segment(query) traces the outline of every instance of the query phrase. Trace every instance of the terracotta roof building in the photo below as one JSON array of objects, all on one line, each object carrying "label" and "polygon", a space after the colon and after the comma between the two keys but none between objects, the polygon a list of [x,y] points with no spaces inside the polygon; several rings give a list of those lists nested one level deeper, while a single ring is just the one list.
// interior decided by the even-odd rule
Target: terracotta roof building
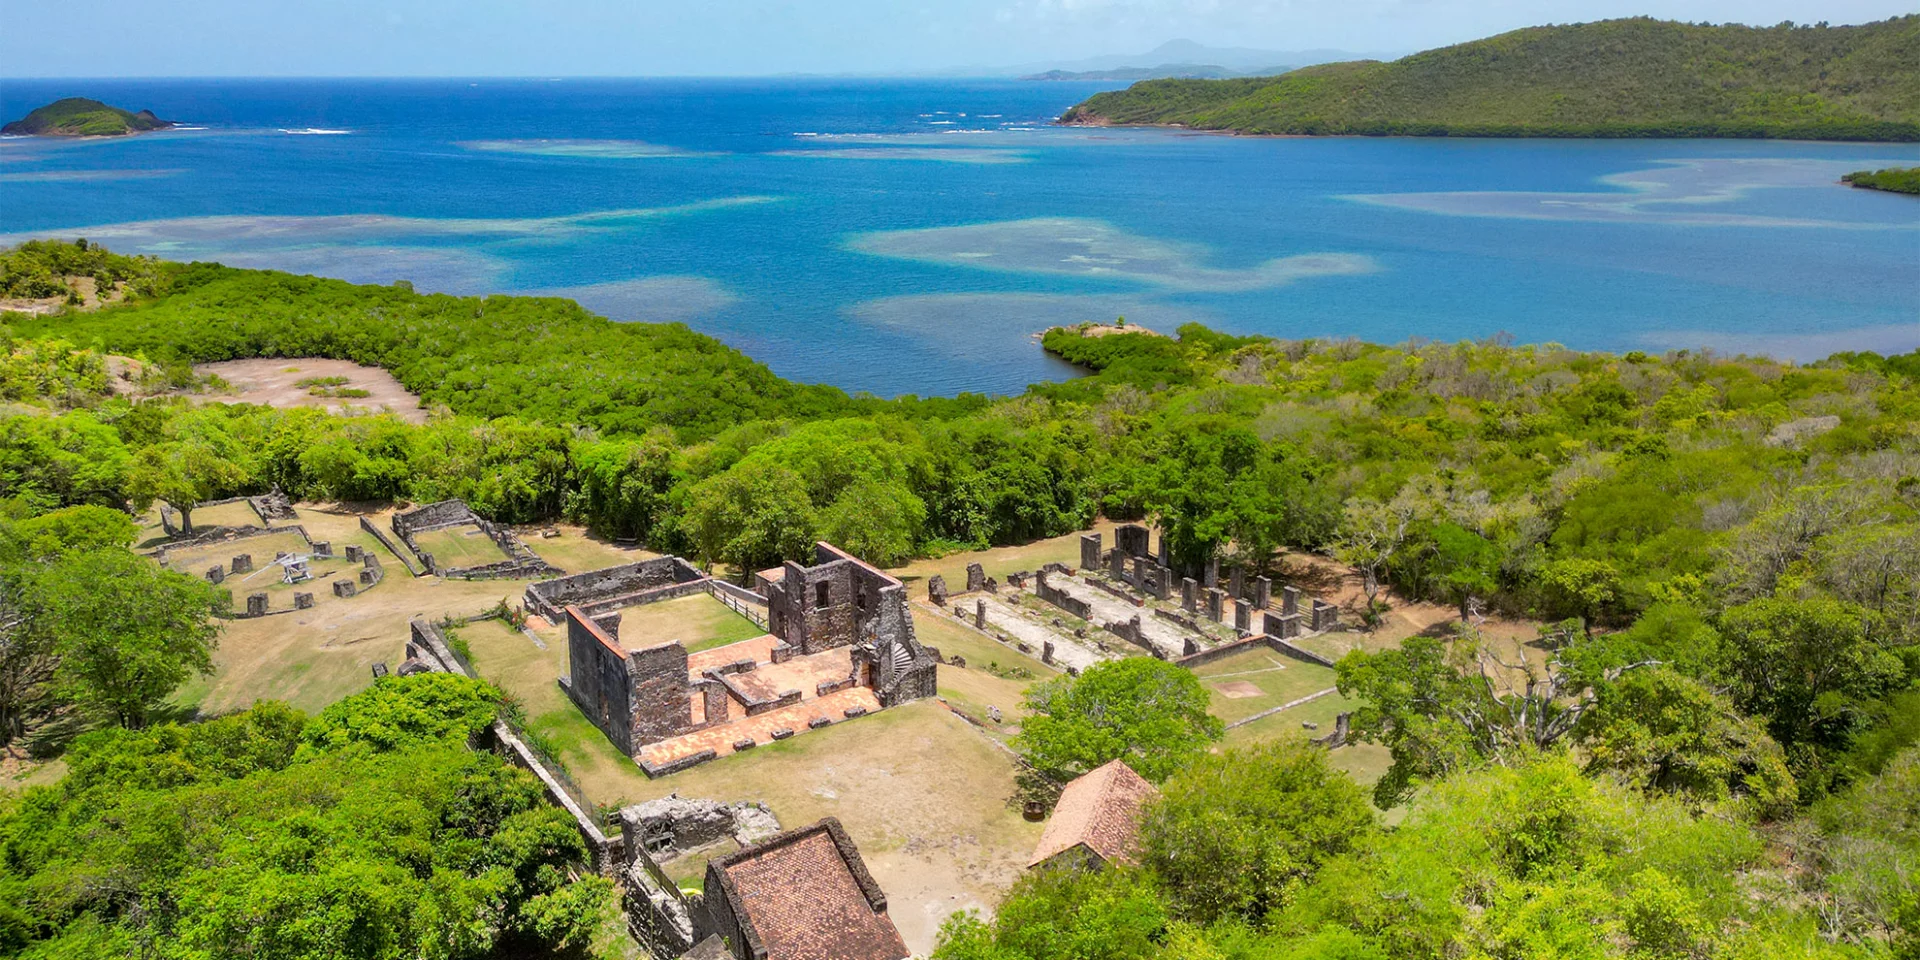
[{"label": "terracotta roof building", "polygon": [[1121,761],[1114,760],[1070,782],[1063,791],[1028,866],[1074,864],[1097,868],[1111,862],[1136,863],[1142,806],[1160,794],[1156,788]]},{"label": "terracotta roof building", "polygon": [[886,897],[865,867],[856,847],[836,819],[828,818],[809,826],[787,832],[708,863],[702,907],[695,919],[698,950],[715,950],[708,938],[724,939],[728,954],[740,960],[902,960],[910,955],[888,914]]}]

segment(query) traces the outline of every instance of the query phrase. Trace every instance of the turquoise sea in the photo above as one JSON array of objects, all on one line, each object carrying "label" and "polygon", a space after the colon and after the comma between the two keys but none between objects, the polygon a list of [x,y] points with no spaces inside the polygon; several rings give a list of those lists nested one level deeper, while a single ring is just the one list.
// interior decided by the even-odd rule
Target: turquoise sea
[{"label": "turquoise sea", "polygon": [[1054,128],[1046,122],[1101,84],[942,80],[5,81],[0,110],[9,119],[58,96],[85,95],[183,122],[180,130],[115,141],[0,140],[0,244],[34,236],[85,236],[118,249],[458,292],[562,292],[617,320],[678,320],[738,346],[786,376],[885,395],[1007,391],[1071,372],[1044,357],[1030,336],[1050,325],[1119,317],[1165,331],[1195,320],[1229,331],[1390,341],[1493,337],[1617,350],[1698,347],[1809,358],[1840,349],[1910,350],[1920,346],[1920,200],[1837,186],[1847,170],[1920,163],[1920,146],[1762,141],[1542,141],[1242,138],[1177,132]]}]

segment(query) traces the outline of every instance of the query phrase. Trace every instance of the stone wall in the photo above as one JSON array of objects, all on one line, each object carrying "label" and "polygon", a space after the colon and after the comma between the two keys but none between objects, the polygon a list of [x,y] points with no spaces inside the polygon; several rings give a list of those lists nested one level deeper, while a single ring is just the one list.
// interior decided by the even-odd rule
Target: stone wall
[{"label": "stone wall", "polygon": [[1061,609],[1083,620],[1090,619],[1092,611],[1090,605],[1085,601],[1072,597],[1059,588],[1050,584],[1048,571],[1043,570],[1038,573],[1036,580],[1036,594],[1040,599]]},{"label": "stone wall", "polygon": [[566,609],[569,652],[569,676],[560,679],[560,684],[590,721],[600,728],[624,754],[632,755],[640,744],[635,742],[636,710],[630,654],[600,626],[575,607]]},{"label": "stone wall", "polygon": [[527,610],[555,622],[563,619],[565,606],[578,606],[589,615],[647,600],[639,596],[650,590],[669,586],[701,583],[709,578],[686,561],[677,557],[662,557],[630,564],[596,570],[532,584],[524,591],[523,602]]},{"label": "stone wall", "polygon": [[781,578],[767,586],[769,631],[804,655],[845,646],[858,646],[870,649],[874,670],[871,682],[883,707],[935,694],[937,663],[917,641],[902,582],[823,541],[815,544],[816,564],[807,568],[790,561],[785,564]]},{"label": "stone wall", "polygon": [[402,551],[388,534],[374,525],[363,515],[357,519],[363,531],[373,536],[391,553],[400,559],[411,575],[416,577],[424,575],[425,571],[416,561],[410,552]]}]

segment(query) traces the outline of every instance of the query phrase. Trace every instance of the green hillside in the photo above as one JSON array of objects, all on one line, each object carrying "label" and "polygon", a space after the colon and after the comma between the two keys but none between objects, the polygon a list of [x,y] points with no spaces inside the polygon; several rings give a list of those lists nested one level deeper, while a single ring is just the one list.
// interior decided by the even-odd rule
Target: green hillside
[{"label": "green hillside", "polygon": [[172,123],[158,118],[150,111],[131,112],[87,98],[65,98],[32,111],[23,118],[0,127],[0,133],[51,136],[120,136],[170,127]]},{"label": "green hillside", "polygon": [[1708,26],[1640,18],[1532,28],[1413,55],[1394,62],[1360,61],[1307,67],[1276,77],[1227,80],[1154,80],[1092,97],[1061,116],[1062,123],[1159,124],[1254,134],[1632,137],[1770,137],[1804,139],[1920,140],[1920,14],[1857,26]]}]

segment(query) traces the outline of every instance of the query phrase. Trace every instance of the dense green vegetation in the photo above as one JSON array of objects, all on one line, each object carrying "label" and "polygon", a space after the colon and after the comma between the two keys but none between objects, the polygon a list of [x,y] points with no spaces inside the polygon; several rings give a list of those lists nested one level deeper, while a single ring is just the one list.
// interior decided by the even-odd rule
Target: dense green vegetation
[{"label": "dense green vegetation", "polygon": [[[301,945],[346,929],[389,935],[360,955],[458,954],[579,943],[602,894],[552,877],[578,851],[521,843],[517,778],[454,744],[493,708],[449,693],[424,706],[389,681],[281,740],[287,756],[212,761],[217,777],[156,746],[113,761],[138,809],[118,808],[87,760],[95,745],[238,737],[227,726],[161,724],[153,693],[203,665],[204,601],[183,580],[122,587],[129,507],[281,488],[298,499],[467,499],[489,517],[523,523],[572,517],[600,531],[748,571],[802,555],[823,535],[879,561],[1072,532],[1101,514],[1156,524],[1185,571],[1216,558],[1273,571],[1295,550],[1334,556],[1358,569],[1372,594],[1447,603],[1463,622],[1339,664],[1341,690],[1362,702],[1352,732],[1391,751],[1393,767],[1371,796],[1294,747],[1216,753],[1220,730],[1193,675],[1153,660],[1124,661],[1035,687],[1017,745],[1039,776],[1057,781],[1119,756],[1164,785],[1139,869],[1023,879],[992,921],[956,920],[942,954],[953,959],[1917,956],[1920,790],[1920,355],[1842,354],[1810,366],[1700,352],[1611,355],[1493,341],[1383,345],[1228,336],[1191,325],[1175,336],[1055,329],[1043,345],[1090,374],[1010,398],[882,401],[792,384],[686,328],[611,324],[561,300],[457,298],[199,265],[162,268],[170,285],[149,302],[10,322],[0,374],[0,583],[6,587],[1,651],[31,656],[28,683],[3,691],[9,739],[66,720],[102,728],[75,748],[68,780],[0,806],[0,884],[0,938],[38,955],[259,953],[241,932]],[[442,407],[428,422],[113,394],[102,350],[137,354],[189,387],[188,360],[321,354],[383,365]],[[145,849],[147,825],[185,840],[96,906],[70,893]],[[1483,637],[1474,620],[1503,615],[1554,625],[1521,648]],[[473,821],[445,786],[459,781],[499,818]],[[387,845],[372,810],[411,797]],[[456,935],[440,919],[479,901],[489,908]],[[437,861],[442,842],[472,831],[478,839]],[[329,789],[311,813],[287,798]],[[267,876],[256,901],[231,884]]]},{"label": "dense green vegetation", "polygon": [[35,299],[63,296],[76,305],[80,299],[71,278],[92,277],[97,292],[108,294],[125,284],[124,292],[135,297],[148,297],[160,292],[166,282],[163,268],[154,259],[116,254],[82,239],[74,242],[50,241],[28,241],[16,247],[0,251],[0,298]]},{"label": "dense green vegetation", "polygon": [[11,134],[57,136],[121,136],[173,126],[171,122],[162,120],[145,110],[135,113],[86,98],[65,98],[33,110],[22,119],[10,122],[0,129],[0,133]]},{"label": "dense green vegetation", "polygon": [[1306,67],[1277,77],[1222,80],[1153,80],[1092,97],[1061,117],[1069,123],[1169,124],[1254,134],[1617,137],[1750,137],[1876,140],[1920,140],[1920,14],[1855,27],[1698,25],[1641,18],[1531,28],[1410,56],[1391,63],[1363,61]]},{"label": "dense green vegetation", "polygon": [[1920,195],[1920,167],[1888,168],[1875,171],[1859,171],[1842,176],[1843,181],[1859,188]]},{"label": "dense green vegetation", "polygon": [[207,957],[366,958],[588,955],[612,901],[611,883],[597,877],[575,879],[587,854],[570,818],[544,801],[536,779],[465,742],[495,717],[498,694],[477,681],[444,673],[387,679],[310,719],[282,705],[264,702],[243,713],[201,723],[89,733],[68,752],[69,772],[58,784],[0,797],[0,955],[36,958]]}]

